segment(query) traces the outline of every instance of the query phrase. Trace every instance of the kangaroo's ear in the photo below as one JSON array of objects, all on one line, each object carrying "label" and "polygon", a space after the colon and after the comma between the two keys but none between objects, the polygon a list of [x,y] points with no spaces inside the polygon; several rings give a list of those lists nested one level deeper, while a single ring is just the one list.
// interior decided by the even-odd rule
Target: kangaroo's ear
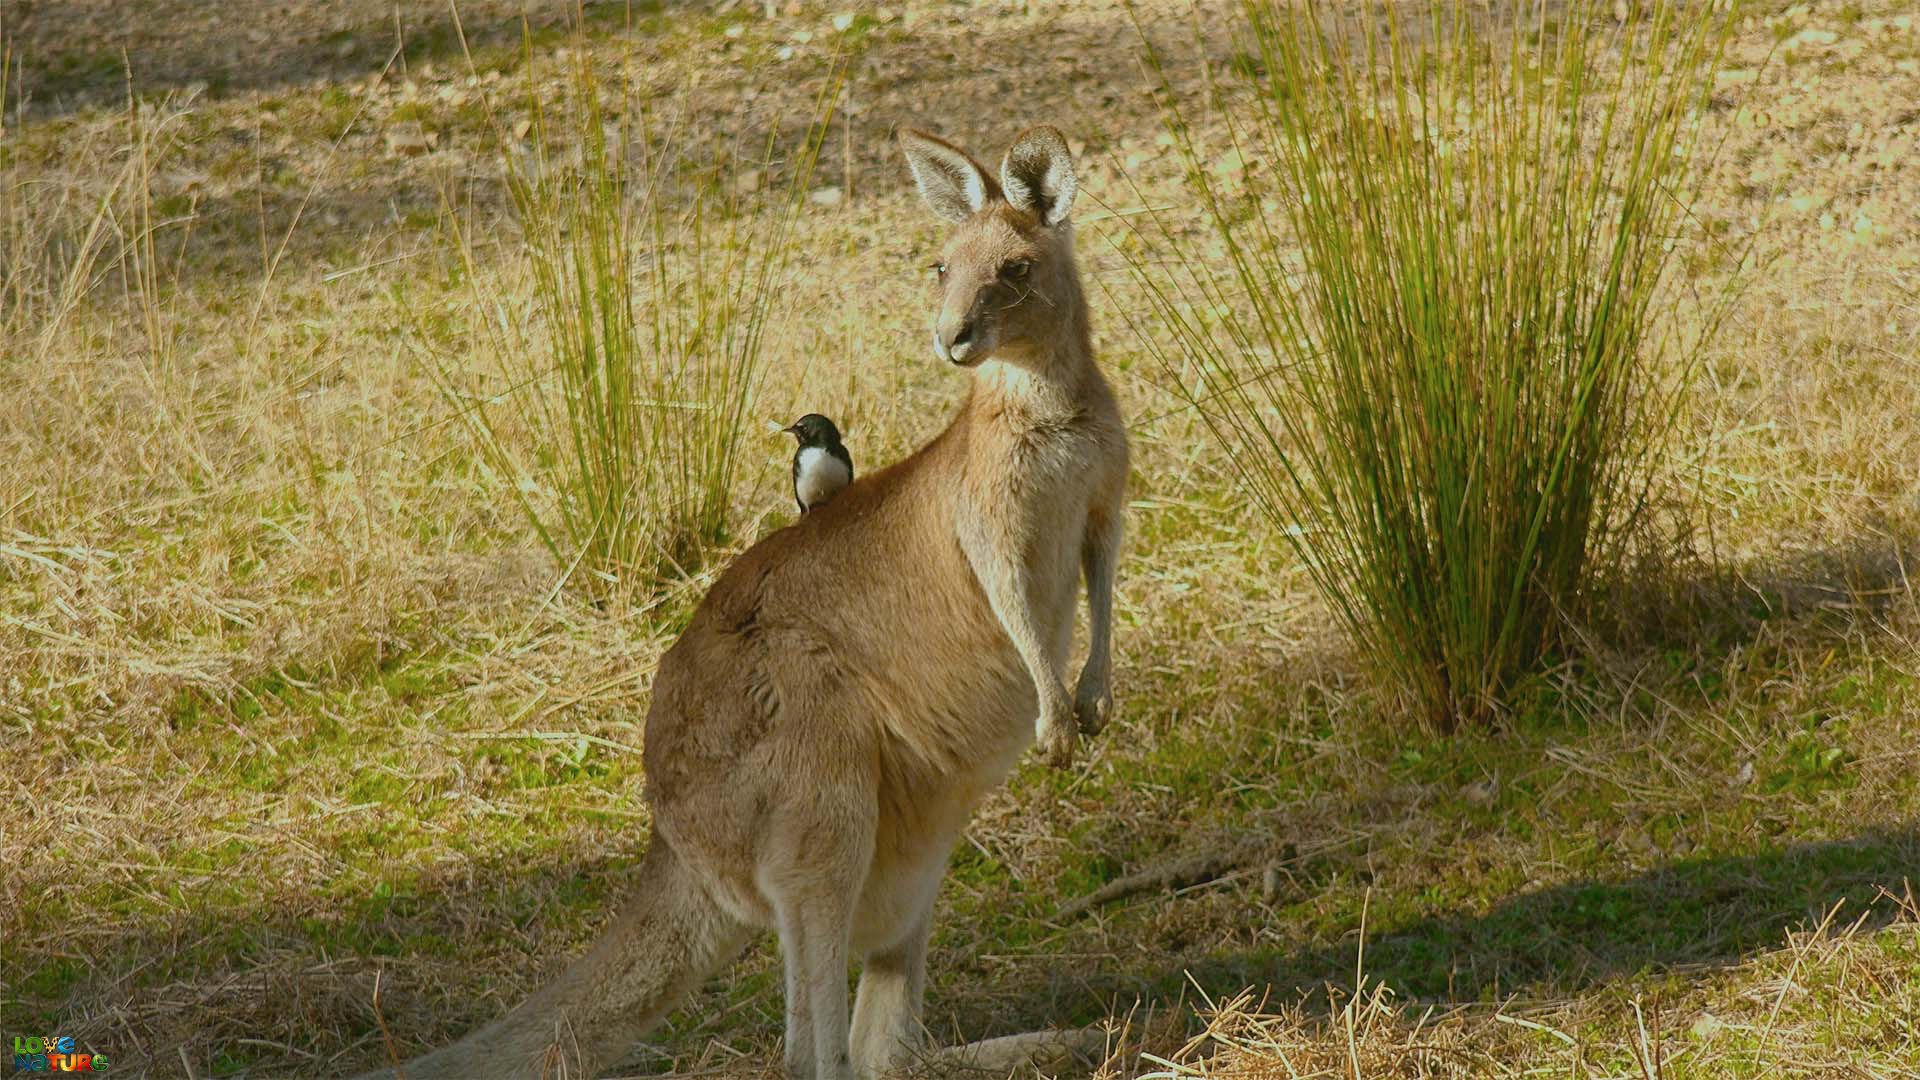
[{"label": "kangaroo's ear", "polygon": [[956,224],[965,222],[1000,193],[988,173],[964,151],[940,138],[912,129],[902,128],[898,136],[921,196],[937,215]]},{"label": "kangaroo's ear", "polygon": [[1038,126],[1023,132],[1008,151],[1002,165],[1001,182],[1007,201],[1013,206],[1033,213],[1048,225],[1058,225],[1066,220],[1077,188],[1071,156],[1066,141],[1058,130],[1050,126]]}]

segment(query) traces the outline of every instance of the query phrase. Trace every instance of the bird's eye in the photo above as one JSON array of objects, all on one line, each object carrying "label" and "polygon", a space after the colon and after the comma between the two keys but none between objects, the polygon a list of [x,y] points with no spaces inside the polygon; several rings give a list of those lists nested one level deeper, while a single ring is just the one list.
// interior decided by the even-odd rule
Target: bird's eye
[{"label": "bird's eye", "polygon": [[1030,270],[1032,264],[1026,260],[1017,260],[1008,263],[1001,268],[1001,275],[1005,280],[1016,281],[1024,279]]},{"label": "bird's eye", "polygon": [[947,273],[947,264],[944,262],[936,262],[930,265],[938,279],[944,281]]}]

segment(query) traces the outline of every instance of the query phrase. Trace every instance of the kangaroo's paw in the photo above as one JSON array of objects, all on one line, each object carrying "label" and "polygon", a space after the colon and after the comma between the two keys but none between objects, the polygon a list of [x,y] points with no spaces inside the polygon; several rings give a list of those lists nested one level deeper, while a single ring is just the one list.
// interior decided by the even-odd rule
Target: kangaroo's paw
[{"label": "kangaroo's paw", "polygon": [[1062,714],[1042,723],[1037,733],[1037,743],[1043,759],[1050,767],[1065,768],[1072,764],[1077,735],[1074,724]]},{"label": "kangaroo's paw", "polygon": [[1075,707],[1075,717],[1078,730],[1081,734],[1089,736],[1096,735],[1102,731],[1111,717],[1114,699],[1105,679],[1089,679],[1084,674],[1076,690]]}]

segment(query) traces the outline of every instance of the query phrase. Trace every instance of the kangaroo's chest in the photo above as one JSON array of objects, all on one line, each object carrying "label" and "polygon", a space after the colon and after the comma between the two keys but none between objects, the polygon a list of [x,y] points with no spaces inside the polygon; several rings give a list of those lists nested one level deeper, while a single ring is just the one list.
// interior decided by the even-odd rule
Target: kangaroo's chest
[{"label": "kangaroo's chest", "polygon": [[1076,427],[1068,426],[1002,438],[979,463],[993,480],[975,486],[976,513],[995,522],[990,535],[1006,548],[1002,556],[1017,563],[1026,584],[1030,604],[1049,630],[1072,626],[1080,561],[1092,494],[1099,472],[1100,447],[1091,434]]}]

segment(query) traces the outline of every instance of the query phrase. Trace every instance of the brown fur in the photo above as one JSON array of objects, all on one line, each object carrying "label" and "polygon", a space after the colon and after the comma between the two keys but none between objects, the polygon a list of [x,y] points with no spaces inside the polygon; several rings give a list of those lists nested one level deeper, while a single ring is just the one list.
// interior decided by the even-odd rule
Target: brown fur
[{"label": "brown fur", "polygon": [[[584,959],[499,1021],[403,1069],[408,1078],[586,1076],[615,1058],[760,927],[779,931],[787,967],[787,1067],[792,1076],[835,1080],[881,1073],[917,1043],[930,908],[954,842],[980,797],[1001,781],[1036,733],[1055,764],[1069,759],[1077,727],[1093,731],[1108,712],[1108,620],[1127,459],[1123,421],[1091,354],[1085,304],[1070,245],[1071,166],[1058,133],[1038,128],[1017,141],[998,183],[958,150],[917,132],[901,136],[924,195],[946,217],[967,209],[947,251],[935,350],[975,369],[972,394],[945,431],[906,459],[860,479],[828,503],[749,549],[720,577],[658,669],[643,750],[655,830],[639,895]],[[1072,699],[1063,681],[1083,573],[1093,614],[1090,655]],[[844,988],[852,954],[866,958],[851,1018]],[[952,347],[963,324],[974,346]]]}]

